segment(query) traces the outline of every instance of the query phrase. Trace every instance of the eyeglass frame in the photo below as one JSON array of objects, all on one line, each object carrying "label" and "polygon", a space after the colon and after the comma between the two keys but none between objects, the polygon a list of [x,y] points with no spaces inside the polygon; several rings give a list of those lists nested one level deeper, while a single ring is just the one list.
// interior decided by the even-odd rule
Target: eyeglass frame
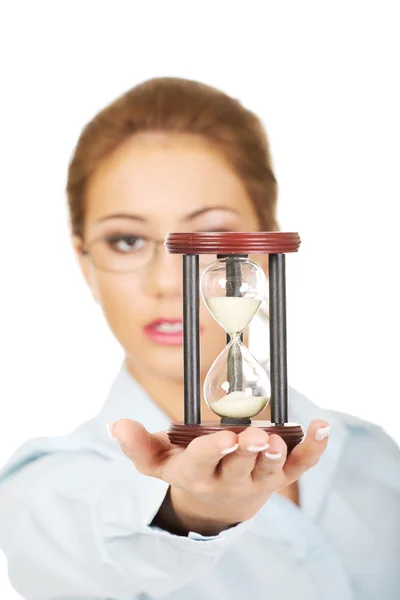
[{"label": "eyeglass frame", "polygon": [[[152,251],[150,260],[139,268],[126,270],[119,270],[106,268],[100,265],[93,260],[93,255],[90,251],[90,246],[100,241],[104,241],[108,236],[104,234],[83,245],[81,252],[83,256],[90,256],[96,268],[104,272],[110,273],[123,274],[137,273],[151,266],[156,261],[159,247],[161,246],[165,246],[165,238],[161,240],[150,236],[130,236],[144,239],[153,243],[154,248]],[[201,263],[201,256],[211,258],[210,254],[200,255],[200,265]],[[216,259],[214,258],[204,266],[206,267]]]}]

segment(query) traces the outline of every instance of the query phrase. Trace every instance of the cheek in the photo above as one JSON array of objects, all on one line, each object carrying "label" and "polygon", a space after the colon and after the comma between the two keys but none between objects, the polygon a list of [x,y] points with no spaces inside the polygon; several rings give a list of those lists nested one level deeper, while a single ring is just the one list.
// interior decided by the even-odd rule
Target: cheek
[{"label": "cheek", "polygon": [[[168,372],[183,376],[181,350],[175,349],[157,348],[152,345],[142,331],[143,324],[147,322],[150,316],[149,298],[141,293],[134,281],[128,278],[114,277],[109,274],[102,273],[97,275],[95,284],[97,288],[98,300],[106,320],[112,332],[121,345],[129,355],[135,356],[140,346],[140,360],[150,364],[157,363],[158,359],[162,357]],[[214,361],[226,345],[226,334],[222,327],[217,323],[204,304],[200,299],[200,323],[204,328],[204,333],[201,337],[201,367],[202,375],[205,376]]]},{"label": "cheek", "polygon": [[140,324],[144,319],[140,317],[144,311],[144,302],[135,285],[133,281],[128,278],[115,277],[105,274],[101,274],[97,279],[97,288],[99,296],[99,301],[105,317],[112,331],[119,341],[126,347],[126,336],[134,336],[135,326]]}]

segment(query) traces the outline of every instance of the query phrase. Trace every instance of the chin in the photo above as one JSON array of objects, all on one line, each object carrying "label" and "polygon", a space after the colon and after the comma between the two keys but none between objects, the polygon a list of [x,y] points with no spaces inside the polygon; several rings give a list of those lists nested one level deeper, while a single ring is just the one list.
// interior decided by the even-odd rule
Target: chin
[{"label": "chin", "polygon": [[163,361],[152,361],[153,372],[159,377],[163,379],[171,380],[178,384],[183,384],[184,379],[182,359],[174,360],[173,357],[164,357]]},{"label": "chin", "polygon": [[167,379],[172,380],[178,383],[183,383],[183,351],[182,346],[163,347],[151,344],[144,344],[140,346],[142,351],[140,355],[137,355],[137,349],[130,354],[138,368],[142,366],[144,370],[161,379]]},{"label": "chin", "polygon": [[[158,378],[172,381],[183,386],[184,376],[183,349],[182,343],[173,345],[159,344],[151,340],[146,336],[142,336],[135,340],[134,348],[132,338],[128,339],[121,339],[122,335],[119,339],[121,344],[125,349],[127,354],[131,357],[132,363],[139,371],[150,373]],[[219,352],[215,353],[219,350],[216,344],[217,340],[213,340],[212,349],[207,347],[204,338],[201,341],[205,347],[202,348],[200,360],[201,364],[201,381],[204,378]],[[138,354],[138,347],[140,351]]]},{"label": "chin", "polygon": [[[182,346],[166,348],[164,347],[157,348],[145,353],[144,352],[139,356],[135,355],[136,353],[132,352],[131,355],[138,369],[142,367],[147,371],[152,373],[152,375],[164,380],[167,380],[183,386],[184,380],[183,351]],[[202,372],[206,369],[205,374],[201,373],[200,378],[202,381],[213,361],[208,366],[208,361],[201,359]]]}]

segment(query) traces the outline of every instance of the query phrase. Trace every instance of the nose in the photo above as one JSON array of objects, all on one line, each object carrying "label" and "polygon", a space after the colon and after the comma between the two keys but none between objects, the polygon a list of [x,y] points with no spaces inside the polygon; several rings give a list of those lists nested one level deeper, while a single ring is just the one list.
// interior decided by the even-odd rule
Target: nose
[{"label": "nose", "polygon": [[164,246],[160,246],[154,260],[149,267],[145,277],[145,290],[147,294],[157,297],[180,297],[182,294],[182,256],[170,254]]}]

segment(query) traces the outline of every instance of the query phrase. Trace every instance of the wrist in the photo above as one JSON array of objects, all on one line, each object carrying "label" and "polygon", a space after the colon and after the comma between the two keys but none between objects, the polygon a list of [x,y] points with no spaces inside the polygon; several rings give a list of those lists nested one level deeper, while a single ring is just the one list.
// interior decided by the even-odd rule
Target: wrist
[{"label": "wrist", "polygon": [[216,511],[214,506],[207,505],[203,503],[190,493],[176,488],[170,487],[170,491],[169,495],[172,509],[181,527],[188,532],[193,531],[205,536],[211,536],[216,535],[240,523],[241,518],[231,518],[225,514],[218,514],[219,510]]},{"label": "wrist", "polygon": [[223,531],[239,523],[241,521],[228,520],[215,517],[209,507],[202,504],[192,495],[185,491],[174,488],[170,486],[163,502],[152,524],[161,528],[175,535],[187,536],[190,531],[198,533],[205,536],[210,536],[217,535]]},{"label": "wrist", "polygon": [[[251,519],[255,516],[273,493],[264,494],[261,496],[243,498],[225,497],[223,501],[203,502],[196,496],[184,490],[170,487],[170,500],[175,511],[183,523],[188,521],[197,523],[199,527],[210,525],[215,529],[219,529],[218,533],[238,524]],[[202,533],[197,528],[196,532]],[[205,535],[215,535],[210,533]]]}]

